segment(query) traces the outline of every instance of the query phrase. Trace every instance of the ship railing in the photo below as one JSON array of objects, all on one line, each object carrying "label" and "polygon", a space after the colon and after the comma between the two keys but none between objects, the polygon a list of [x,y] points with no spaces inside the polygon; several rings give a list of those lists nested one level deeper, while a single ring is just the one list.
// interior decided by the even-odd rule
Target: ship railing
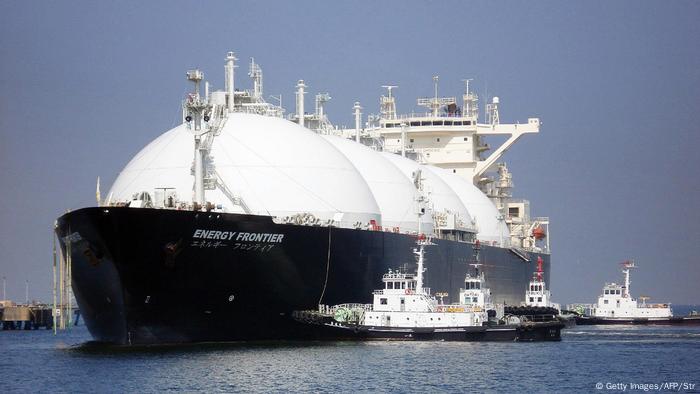
[{"label": "ship railing", "polygon": [[641,304],[640,303],[639,308],[667,308],[671,305],[667,303],[650,303],[648,304]]},{"label": "ship railing", "polygon": [[472,126],[477,123],[475,117],[468,116],[464,114],[450,113],[441,112],[435,115],[431,112],[412,112],[410,113],[397,115],[395,118],[389,119],[380,119],[383,121],[391,123],[392,121],[399,120],[434,118],[458,119],[463,120],[473,120]]},{"label": "ship railing", "polygon": [[354,310],[373,311],[373,304],[347,303],[344,304],[340,304],[332,306],[325,306],[326,308],[325,312],[327,312],[326,314],[334,315],[337,310],[341,308],[345,308],[350,310]]}]

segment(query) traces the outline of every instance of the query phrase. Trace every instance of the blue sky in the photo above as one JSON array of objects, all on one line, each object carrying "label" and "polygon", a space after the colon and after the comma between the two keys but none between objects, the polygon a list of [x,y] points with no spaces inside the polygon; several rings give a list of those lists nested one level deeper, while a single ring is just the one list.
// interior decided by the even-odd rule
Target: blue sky
[{"label": "blue sky", "polygon": [[368,112],[377,112],[381,84],[394,83],[400,112],[413,111],[416,97],[432,94],[431,76],[440,75],[440,94],[460,95],[462,78],[475,78],[474,89],[501,97],[501,121],[516,122],[535,115],[543,120],[541,134],[523,138],[506,156],[516,184],[515,195],[530,199],[534,215],[551,217],[552,287],[556,300],[593,302],[604,281],[620,280],[617,262],[633,257],[641,268],[633,274],[633,293],[650,295],[657,301],[700,304],[700,179],[700,129],[700,3],[695,1],[487,2],[443,1],[273,2],[170,2],[7,1],[0,3],[0,229],[0,275],[8,278],[8,297],[23,301],[25,280],[30,280],[32,298],[51,299],[51,226],[63,211],[94,204],[95,179],[100,175],[105,191],[128,160],[142,147],[178,121],[180,101],[188,88],[183,71],[199,66],[215,87],[223,87],[223,61],[226,51],[234,49],[239,59],[237,86],[248,87],[247,64],[252,56],[264,67],[266,95],[281,94],[288,111],[293,111],[293,89],[297,79],[305,79],[310,93],[329,92],[333,98],[326,107],[333,122],[352,125],[352,103],[358,99]]}]

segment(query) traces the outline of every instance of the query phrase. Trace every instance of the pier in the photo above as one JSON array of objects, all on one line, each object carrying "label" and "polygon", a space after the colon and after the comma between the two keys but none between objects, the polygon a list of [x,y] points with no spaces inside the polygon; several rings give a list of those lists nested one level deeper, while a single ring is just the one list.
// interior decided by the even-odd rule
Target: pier
[{"label": "pier", "polygon": [[[34,330],[42,328],[46,329],[50,329],[54,328],[54,316],[52,312],[53,309],[51,305],[41,304],[17,305],[10,301],[0,301],[0,328],[3,330]],[[73,320],[77,326],[79,319],[79,310],[73,309],[70,314],[76,317]],[[58,309],[56,313],[60,313]]]}]

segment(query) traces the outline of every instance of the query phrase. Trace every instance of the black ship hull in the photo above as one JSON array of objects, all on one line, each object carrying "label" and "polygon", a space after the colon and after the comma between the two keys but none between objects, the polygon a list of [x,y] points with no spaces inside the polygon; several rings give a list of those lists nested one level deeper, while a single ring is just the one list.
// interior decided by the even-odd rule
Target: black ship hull
[{"label": "black ship hull", "polygon": [[668,318],[609,318],[586,316],[579,316],[574,318],[577,325],[700,325],[700,316],[676,316]]},{"label": "black ship hull", "polygon": [[[370,303],[372,291],[380,286],[382,275],[390,268],[416,269],[412,250],[416,240],[409,235],[387,232],[273,223],[270,217],[261,216],[169,210],[104,207],[78,210],[59,217],[57,231],[63,252],[70,255],[73,291],[88,329],[96,340],[120,344],[315,338],[318,334],[290,318],[293,311],[314,309],[321,303],[331,305],[349,302]],[[480,259],[495,302],[518,305],[521,301],[539,255],[544,261],[545,280],[549,281],[550,255],[520,252],[481,244]],[[474,244],[438,239],[426,252],[426,284],[435,292],[448,292],[445,302],[455,302],[474,252]]]}]

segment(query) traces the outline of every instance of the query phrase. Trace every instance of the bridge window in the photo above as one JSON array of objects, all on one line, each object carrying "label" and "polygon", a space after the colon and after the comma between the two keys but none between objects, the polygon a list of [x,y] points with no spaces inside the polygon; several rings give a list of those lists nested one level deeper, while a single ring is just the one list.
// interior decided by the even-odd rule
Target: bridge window
[{"label": "bridge window", "polygon": [[401,282],[401,289],[405,289],[406,288],[406,284],[405,282]]},{"label": "bridge window", "polygon": [[607,295],[609,294],[609,290],[604,290],[604,294]]},{"label": "bridge window", "polygon": [[414,143],[414,139],[410,139],[410,142],[413,143]]},{"label": "bridge window", "polygon": [[538,302],[542,302],[542,297],[538,297]]},{"label": "bridge window", "polygon": [[387,282],[387,289],[391,289],[395,288],[393,286],[393,282]]},{"label": "bridge window", "polygon": [[604,301],[604,304],[608,304],[608,300],[606,298]]},{"label": "bridge window", "polygon": [[475,283],[476,289],[480,289],[480,283],[476,282],[478,283]]},{"label": "bridge window", "polygon": [[387,305],[388,303],[387,298],[380,298],[380,304],[383,305]]},{"label": "bridge window", "polygon": [[420,126],[420,122],[414,121],[415,122],[410,122],[410,126]]},{"label": "bridge window", "polygon": [[530,302],[534,302],[534,297],[530,297],[529,300]]},{"label": "bridge window", "polygon": [[509,207],[508,210],[508,215],[511,217],[520,217],[520,212],[519,207]]}]

